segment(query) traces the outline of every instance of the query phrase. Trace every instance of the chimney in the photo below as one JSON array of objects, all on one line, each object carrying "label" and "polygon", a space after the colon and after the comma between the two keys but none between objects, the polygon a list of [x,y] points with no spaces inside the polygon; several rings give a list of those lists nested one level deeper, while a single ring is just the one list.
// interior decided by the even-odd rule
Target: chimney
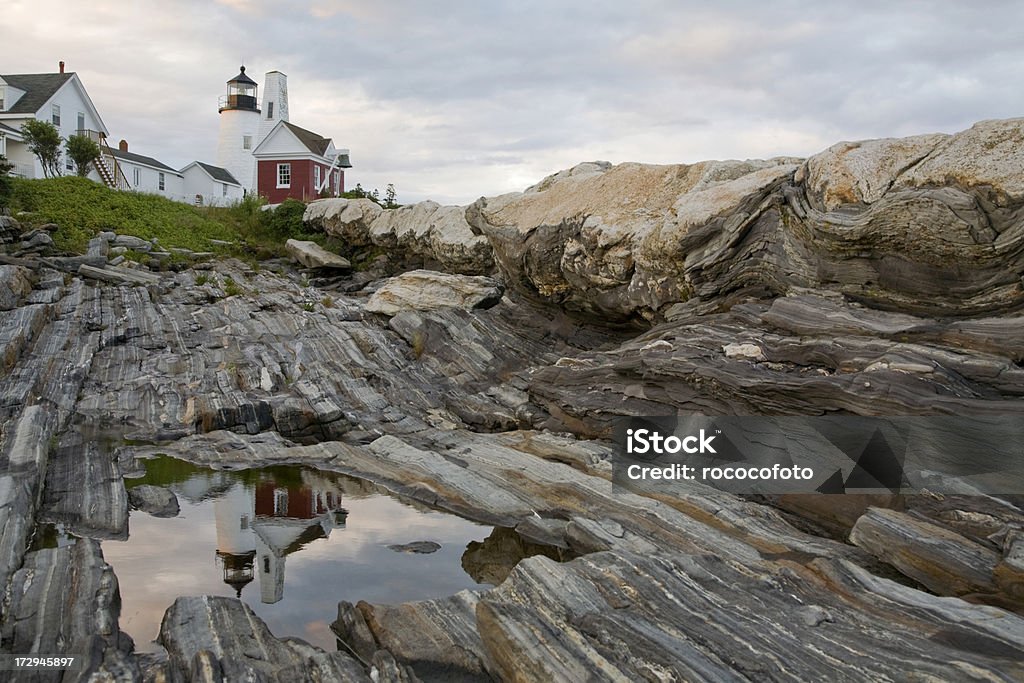
[{"label": "chimney", "polygon": [[126,140],[122,139],[121,139],[118,144],[119,151],[124,152],[128,152],[128,144]]},{"label": "chimney", "polygon": [[63,74],[64,72],[65,74],[65,63],[62,59],[59,63],[59,73]]}]

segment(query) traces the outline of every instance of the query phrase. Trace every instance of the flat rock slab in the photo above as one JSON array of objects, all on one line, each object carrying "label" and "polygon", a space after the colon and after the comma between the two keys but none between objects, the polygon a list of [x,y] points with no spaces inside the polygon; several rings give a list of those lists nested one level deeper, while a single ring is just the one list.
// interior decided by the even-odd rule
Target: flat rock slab
[{"label": "flat rock slab", "polygon": [[326,268],[342,270],[351,270],[351,263],[345,258],[324,249],[314,242],[289,239],[286,243],[286,250],[296,261],[309,268]]},{"label": "flat rock slab", "polygon": [[503,295],[503,287],[497,280],[482,276],[454,275],[426,270],[416,270],[391,278],[373,294],[366,306],[367,311],[392,316],[407,310],[433,310],[452,307],[466,309],[488,308],[498,303]]}]

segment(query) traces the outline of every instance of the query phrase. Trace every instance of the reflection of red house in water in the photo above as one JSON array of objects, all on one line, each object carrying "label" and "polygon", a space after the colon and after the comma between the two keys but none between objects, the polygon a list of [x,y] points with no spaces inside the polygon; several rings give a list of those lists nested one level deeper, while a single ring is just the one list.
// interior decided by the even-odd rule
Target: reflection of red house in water
[{"label": "reflection of red house in water", "polygon": [[337,485],[322,475],[304,471],[301,480],[278,483],[272,479],[264,479],[254,486],[237,484],[215,501],[218,533],[218,556],[224,568],[225,582],[234,587],[239,597],[243,588],[258,574],[262,603],[276,603],[283,597],[285,562],[286,556],[299,550],[312,541],[329,536],[333,528],[344,527],[347,513],[341,506],[342,494]]},{"label": "reflection of red house in water", "polygon": [[255,503],[255,513],[257,517],[287,517],[295,519],[313,519],[341,507],[341,494],[335,492],[319,490],[297,485],[282,487],[271,481],[261,483],[256,486]]}]

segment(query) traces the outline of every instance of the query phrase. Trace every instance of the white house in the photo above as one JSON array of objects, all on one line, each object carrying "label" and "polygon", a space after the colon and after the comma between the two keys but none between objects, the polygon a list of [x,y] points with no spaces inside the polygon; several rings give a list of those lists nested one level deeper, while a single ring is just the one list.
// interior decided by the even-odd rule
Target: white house
[{"label": "white house", "polygon": [[[64,138],[81,132],[97,140],[104,140],[109,133],[77,74],[64,71],[64,62],[59,62],[59,73],[33,74],[0,74],[0,152],[14,165],[13,174],[30,178],[43,177],[42,166],[24,143],[20,131],[21,125],[31,118],[52,122]],[[73,166],[68,158],[63,163],[64,173],[73,173]]]},{"label": "white house", "polygon": [[227,169],[198,161],[194,161],[183,168],[180,172],[184,179],[184,201],[197,205],[226,206],[241,200],[244,195],[243,187]]},{"label": "white house", "polygon": [[184,178],[183,174],[155,159],[128,151],[128,142],[121,140],[117,149],[111,149],[108,154],[115,158],[122,174],[127,181],[130,190],[161,195],[170,199],[181,201],[185,198]]}]

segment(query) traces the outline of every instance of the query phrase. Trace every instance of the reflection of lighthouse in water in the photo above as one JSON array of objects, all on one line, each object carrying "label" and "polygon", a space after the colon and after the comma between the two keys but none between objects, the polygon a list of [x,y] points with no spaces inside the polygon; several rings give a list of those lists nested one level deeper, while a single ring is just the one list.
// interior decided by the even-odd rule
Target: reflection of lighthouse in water
[{"label": "reflection of lighthouse in water", "polygon": [[347,513],[341,506],[342,498],[340,489],[327,479],[314,472],[303,472],[299,482],[276,483],[271,477],[254,485],[238,482],[214,503],[218,538],[217,557],[224,570],[224,581],[236,589],[239,598],[242,590],[258,574],[262,603],[275,603],[283,598],[285,558],[315,539],[328,537],[334,528],[344,526]]}]

